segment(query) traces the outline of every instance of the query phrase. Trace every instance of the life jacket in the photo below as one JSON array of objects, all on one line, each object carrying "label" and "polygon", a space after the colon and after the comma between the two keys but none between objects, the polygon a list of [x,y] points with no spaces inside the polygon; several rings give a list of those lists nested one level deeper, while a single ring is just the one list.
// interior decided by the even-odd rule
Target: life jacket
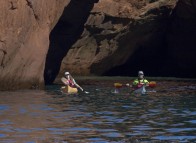
[{"label": "life jacket", "polygon": [[144,79],[140,80],[141,79],[135,79],[133,82],[133,86],[134,84],[135,88],[140,88],[144,85],[143,84],[149,83],[148,80]]},{"label": "life jacket", "polygon": [[75,85],[73,81],[72,80],[68,80],[69,86],[73,88],[75,88]]}]

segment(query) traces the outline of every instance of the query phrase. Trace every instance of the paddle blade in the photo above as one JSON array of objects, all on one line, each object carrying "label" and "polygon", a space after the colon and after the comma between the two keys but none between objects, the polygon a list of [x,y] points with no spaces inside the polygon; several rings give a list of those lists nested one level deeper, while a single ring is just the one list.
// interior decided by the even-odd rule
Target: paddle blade
[{"label": "paddle blade", "polygon": [[155,81],[151,81],[149,84],[149,87],[153,88],[156,87],[156,82]]},{"label": "paddle blade", "polygon": [[122,86],[122,84],[120,83],[114,83],[114,87],[117,88],[121,88]]},{"label": "paddle blade", "polygon": [[67,83],[67,79],[64,77],[62,77],[61,80],[65,85]]}]

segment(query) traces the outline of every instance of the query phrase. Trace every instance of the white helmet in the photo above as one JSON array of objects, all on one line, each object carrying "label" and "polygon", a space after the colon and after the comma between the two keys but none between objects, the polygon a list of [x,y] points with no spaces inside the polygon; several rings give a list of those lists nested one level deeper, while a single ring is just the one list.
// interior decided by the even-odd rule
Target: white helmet
[{"label": "white helmet", "polygon": [[144,75],[144,72],[142,71],[140,71],[139,70],[138,75]]},{"label": "white helmet", "polygon": [[68,72],[63,73],[66,75],[64,76],[71,74]]}]

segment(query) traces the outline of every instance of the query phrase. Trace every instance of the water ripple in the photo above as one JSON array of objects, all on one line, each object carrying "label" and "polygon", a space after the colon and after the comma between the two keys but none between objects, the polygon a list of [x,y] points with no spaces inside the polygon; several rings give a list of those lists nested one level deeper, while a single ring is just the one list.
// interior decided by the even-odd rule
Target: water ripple
[{"label": "water ripple", "polygon": [[188,95],[184,96],[179,95],[178,97],[170,96],[139,96],[137,97],[122,93],[116,94],[110,94],[111,87],[100,87],[99,90],[92,90],[99,87],[91,86],[83,87],[90,92],[90,94],[80,93],[77,95],[61,95],[59,90],[60,86],[54,86],[52,90],[40,91],[28,91],[8,93],[0,93],[0,139],[2,143],[23,142],[28,143],[41,142],[56,143],[54,142],[63,143],[75,142],[78,143],[82,142],[93,143],[106,143],[145,142],[182,142],[192,142],[196,141],[196,105],[195,96]]}]

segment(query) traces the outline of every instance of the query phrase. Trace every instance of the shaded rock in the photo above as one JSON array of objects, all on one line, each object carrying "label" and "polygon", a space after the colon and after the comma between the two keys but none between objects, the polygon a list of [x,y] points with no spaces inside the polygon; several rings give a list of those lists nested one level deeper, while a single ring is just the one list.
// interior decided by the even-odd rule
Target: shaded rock
[{"label": "shaded rock", "polygon": [[[172,16],[172,20],[168,30],[167,36],[168,50],[168,58],[172,64],[170,64],[170,69],[173,69],[174,73],[175,74],[182,77],[196,77],[196,48],[196,1],[194,0],[180,0],[177,5],[174,11]],[[165,71],[168,72],[170,71]]]},{"label": "shaded rock", "polygon": [[[164,46],[160,46],[164,41],[164,37],[166,33],[169,20],[171,13],[175,6],[177,1],[175,0],[138,1],[130,0],[102,0],[94,7],[89,18],[85,25],[85,28],[80,39],[76,42],[68,52],[62,63],[61,73],[66,70],[78,75],[101,75],[113,68],[123,64],[127,62],[135,54],[138,49],[143,49],[141,53],[142,56],[138,56],[144,61],[147,57],[152,57],[154,56],[160,58],[165,55],[156,56],[158,52],[163,50]],[[126,69],[131,69],[131,65],[129,64],[130,67],[126,67]]]},{"label": "shaded rock", "polygon": [[[73,44],[79,39],[84,29],[84,25],[87,20],[95,2],[98,2],[98,0],[72,0],[64,10],[62,15],[60,19],[52,31],[50,35],[50,44],[49,49],[46,60],[44,75],[45,83],[47,84],[51,84],[55,79],[59,72],[61,64],[61,62],[64,57]],[[89,51],[88,50],[87,53],[83,53],[87,55]]]},{"label": "shaded rock", "polygon": [[[147,76],[156,76],[179,77],[189,77],[196,78],[196,65],[194,61],[196,60],[194,55],[196,54],[195,41],[195,25],[196,27],[195,18],[196,18],[195,11],[196,10],[195,5],[195,1],[179,0],[176,6],[172,11],[169,17],[163,20],[160,24],[161,25],[165,22],[165,26],[158,31],[157,32],[162,35],[156,35],[150,45],[150,48],[146,48],[147,45],[141,47],[137,49],[133,55],[127,60],[125,64],[116,67],[105,73],[105,75],[129,75],[133,76],[137,75],[137,70],[144,70]],[[152,47],[155,43],[156,45],[153,50]],[[163,28],[165,32],[162,33]]]},{"label": "shaded rock", "polygon": [[138,70],[144,70],[148,76],[196,77],[196,69],[195,56],[196,52],[195,45],[195,33],[196,24],[195,19],[196,15],[195,0],[153,0],[149,1],[143,0],[139,1],[135,0],[105,0],[99,2],[94,8],[85,26],[85,29],[81,37],[72,47],[68,52],[62,63],[61,71],[60,74],[67,70],[77,75],[118,75],[135,76]]}]

